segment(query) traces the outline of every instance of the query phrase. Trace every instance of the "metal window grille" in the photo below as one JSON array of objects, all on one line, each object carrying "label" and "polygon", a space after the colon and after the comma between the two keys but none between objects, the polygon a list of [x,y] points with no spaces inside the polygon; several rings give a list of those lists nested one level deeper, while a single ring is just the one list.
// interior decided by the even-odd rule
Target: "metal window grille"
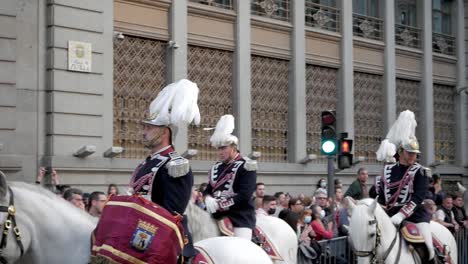
[{"label": "metal window grille", "polygon": [[148,155],[148,150],[143,147],[142,140],[142,131],[141,120],[147,116],[149,105],[159,92],[165,85],[165,77],[166,73],[165,66],[166,46],[164,42],[155,40],[129,36],[127,35],[124,39],[114,41],[114,84],[113,107],[114,145],[123,147],[125,151],[117,157],[124,158],[142,158]]},{"label": "metal window grille", "polygon": [[376,158],[375,151],[377,151],[381,141],[385,135],[383,129],[383,115],[384,107],[382,103],[383,101],[383,77],[379,75],[356,72],[354,74],[354,113],[355,119],[354,123],[355,129],[355,156],[364,156],[369,163],[377,163]]},{"label": "metal window grille", "polygon": [[198,154],[192,159],[201,160],[217,160],[217,154],[216,149],[212,147],[209,140],[213,131],[206,131],[202,128],[209,127],[215,127],[219,119],[222,115],[232,113],[232,76],[233,52],[189,45],[188,52],[188,75],[189,79],[196,83],[200,90],[198,102],[201,115],[201,125],[197,127],[193,125],[189,127],[189,148],[198,149]]},{"label": "metal window grille", "polygon": [[436,160],[451,164],[455,163],[456,142],[455,137],[456,126],[455,119],[455,93],[456,95],[455,87],[444,85],[434,84],[433,88],[434,96],[434,126],[435,152]]},{"label": "metal window grille", "polygon": [[407,25],[395,24],[395,38],[396,44],[409,47],[421,49],[421,29],[419,28],[408,26]]},{"label": "metal window grille", "polygon": [[[396,91],[397,111],[397,115],[403,111],[408,110],[413,111],[417,122],[419,119],[419,103],[420,99],[419,96],[419,92],[420,82],[411,80],[402,79],[398,78],[396,81]],[[416,128],[416,137],[419,138],[419,125]]]},{"label": "metal window grille", "polygon": [[444,54],[454,56],[456,52],[456,43],[455,45],[456,38],[452,36],[434,32],[433,35],[433,51],[435,52]]},{"label": "metal window grille", "polygon": [[233,10],[233,0],[190,0],[190,2],[192,2],[204,5],[211,6],[224,9]]},{"label": "metal window grille", "polygon": [[259,161],[283,162],[287,162],[288,100],[288,82],[289,62],[285,60],[271,58],[253,55],[251,59],[252,105],[252,147],[254,151],[260,151],[262,154]]},{"label": "metal window grille", "polygon": [[[312,65],[306,65],[306,93],[307,103],[306,107],[307,111],[306,113],[307,117],[307,154],[320,154],[321,128],[320,113],[324,110],[332,110],[336,109],[337,101],[337,87],[338,71],[335,69]],[[324,161],[312,161],[318,163]]]},{"label": "metal window grille", "polygon": [[260,16],[286,21],[290,21],[290,0],[251,0],[251,13],[254,15]]},{"label": "metal window grille", "polygon": [[316,3],[309,0],[305,2],[305,20],[306,26],[318,28],[336,32],[340,32],[340,12],[337,8]]},{"label": "metal window grille", "polygon": [[379,40],[383,40],[383,20],[375,17],[365,16],[354,13],[353,16],[353,29],[354,35],[370,39]]}]

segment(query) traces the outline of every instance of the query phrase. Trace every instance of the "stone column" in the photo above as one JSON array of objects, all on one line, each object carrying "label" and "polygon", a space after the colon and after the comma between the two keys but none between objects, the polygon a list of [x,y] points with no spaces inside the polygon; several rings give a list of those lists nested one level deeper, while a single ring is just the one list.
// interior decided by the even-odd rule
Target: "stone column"
[{"label": "stone column", "polygon": [[339,100],[337,106],[337,118],[339,131],[348,132],[349,138],[354,138],[354,83],[353,50],[353,14],[352,1],[346,0],[340,0],[342,13],[341,30],[342,34],[341,47],[341,64],[339,85],[338,90]]},{"label": "stone column", "polygon": [[[167,82],[171,83],[184,78],[187,78],[187,24],[187,1],[172,1],[172,4],[170,12],[170,41],[168,44],[168,57]],[[180,153],[184,152],[188,147],[188,128],[183,127],[179,128],[173,142],[177,151]]]},{"label": "stone column", "polygon": [[384,125],[384,129],[385,133],[389,130],[396,118],[396,78],[395,55],[395,1],[385,1],[384,26],[385,41],[384,62],[384,96],[385,100]]},{"label": "stone column", "polygon": [[252,152],[252,135],[251,102],[251,51],[250,47],[251,43],[250,36],[250,1],[235,1],[237,13],[236,30],[236,46],[234,62],[233,95],[234,100],[233,105],[234,114],[236,122],[236,128],[234,133],[239,137],[239,148],[242,155],[246,156]]},{"label": "stone column", "polygon": [[293,26],[292,37],[292,58],[290,63],[291,73],[290,71],[289,94],[288,123],[289,127],[288,132],[288,158],[290,162],[295,163],[306,157],[306,134],[307,130],[306,111],[306,93],[305,50],[305,5],[304,0],[296,0],[292,2],[292,22]]},{"label": "stone column", "polygon": [[466,147],[468,144],[468,129],[467,122],[468,117],[467,108],[468,104],[467,99],[467,95],[468,91],[466,79],[466,65],[465,32],[465,16],[464,0],[456,0],[456,12],[455,16],[457,20],[456,23],[456,36],[457,62],[457,93],[455,105],[456,119],[457,128],[456,131],[456,140],[457,144],[456,155],[457,165],[468,167],[468,155]]},{"label": "stone column", "polygon": [[432,38],[432,10],[431,1],[421,1],[422,3],[423,16],[422,35],[422,45],[423,55],[421,68],[422,70],[422,79],[419,92],[420,102],[420,114],[418,122],[418,128],[420,137],[419,142],[422,147],[421,152],[421,158],[422,164],[430,165],[434,161],[435,157],[434,138],[433,89],[433,61]]}]

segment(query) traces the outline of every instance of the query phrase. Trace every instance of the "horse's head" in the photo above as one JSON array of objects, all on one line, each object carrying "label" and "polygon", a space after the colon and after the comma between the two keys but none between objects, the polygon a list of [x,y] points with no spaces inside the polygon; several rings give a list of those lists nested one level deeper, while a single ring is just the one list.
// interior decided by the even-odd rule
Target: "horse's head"
[{"label": "horse's head", "polygon": [[379,253],[379,247],[381,240],[382,230],[383,226],[389,226],[393,227],[389,218],[377,202],[377,200],[369,199],[362,199],[357,204],[352,201],[349,201],[349,207],[352,212],[350,222],[349,233],[350,231],[349,239],[358,258],[359,263],[368,263],[372,257]]},{"label": "horse's head", "polygon": [[3,229],[1,231],[3,235],[0,239],[0,263],[10,263],[14,262],[24,253],[24,249],[23,244],[21,240],[21,233],[20,229],[17,224],[16,217],[16,210],[14,202],[14,195],[6,180],[6,177],[3,172],[0,171],[0,225]]}]

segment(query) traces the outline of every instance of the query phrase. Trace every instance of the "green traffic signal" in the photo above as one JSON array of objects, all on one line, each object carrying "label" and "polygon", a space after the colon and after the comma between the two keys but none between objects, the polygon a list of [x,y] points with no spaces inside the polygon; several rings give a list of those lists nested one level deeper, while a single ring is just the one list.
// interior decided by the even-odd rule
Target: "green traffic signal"
[{"label": "green traffic signal", "polygon": [[337,148],[337,144],[336,140],[330,139],[329,140],[325,140],[321,142],[321,150],[322,154],[327,155],[335,155],[336,153]]}]

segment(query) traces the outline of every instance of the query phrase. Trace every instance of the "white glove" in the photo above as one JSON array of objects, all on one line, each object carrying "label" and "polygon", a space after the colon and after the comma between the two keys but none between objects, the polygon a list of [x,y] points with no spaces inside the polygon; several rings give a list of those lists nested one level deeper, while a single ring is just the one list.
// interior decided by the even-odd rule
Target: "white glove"
[{"label": "white glove", "polygon": [[210,213],[214,213],[219,209],[219,205],[217,200],[211,196],[207,195],[205,198],[205,200],[206,210]]},{"label": "white glove", "polygon": [[391,217],[391,219],[392,223],[396,226],[400,225],[401,223],[405,218],[405,216],[401,213],[400,212]]}]

